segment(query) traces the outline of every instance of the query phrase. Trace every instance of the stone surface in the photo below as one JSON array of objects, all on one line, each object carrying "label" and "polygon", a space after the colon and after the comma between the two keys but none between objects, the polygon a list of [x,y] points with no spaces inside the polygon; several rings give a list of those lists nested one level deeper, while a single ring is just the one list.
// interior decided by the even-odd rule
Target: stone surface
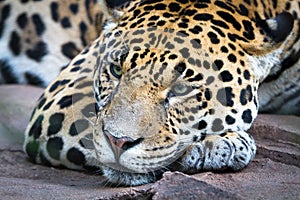
[{"label": "stone surface", "polygon": [[26,127],[32,112],[35,103],[44,90],[36,87],[25,86],[21,85],[0,85],[0,143],[5,144],[17,143],[20,144],[23,142],[23,133]]},{"label": "stone surface", "polygon": [[0,86],[0,199],[108,199],[189,199],[300,199],[300,117],[272,115],[260,115],[249,132],[254,136],[258,147],[257,156],[249,166],[240,172],[234,173],[219,173],[205,172],[192,175],[187,175],[177,172],[166,172],[161,179],[154,183],[136,187],[124,187],[114,188],[110,187],[101,175],[86,173],[37,165],[28,161],[22,150],[22,134],[25,128],[35,101],[41,93],[41,89],[25,86]]}]

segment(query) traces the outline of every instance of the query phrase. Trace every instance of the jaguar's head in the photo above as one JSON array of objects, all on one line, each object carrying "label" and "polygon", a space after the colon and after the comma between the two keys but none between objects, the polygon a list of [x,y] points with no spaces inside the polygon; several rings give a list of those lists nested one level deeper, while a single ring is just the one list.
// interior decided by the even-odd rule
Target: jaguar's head
[{"label": "jaguar's head", "polygon": [[[117,184],[136,185],[147,183],[152,181],[164,171],[171,169],[180,169],[180,165],[177,161],[191,143],[201,141],[207,134],[221,134],[227,131],[245,130],[249,128],[257,114],[257,89],[259,81],[264,76],[262,71],[266,71],[271,63],[262,62],[261,55],[267,55],[268,51],[261,48],[269,45],[265,42],[260,30],[250,21],[240,31],[232,30],[232,34],[237,38],[243,38],[234,45],[230,38],[229,30],[223,30],[226,37],[215,31],[211,31],[215,25],[209,20],[198,18],[194,16],[182,15],[179,19],[176,13],[163,16],[163,11],[154,9],[152,13],[146,10],[146,4],[133,5],[134,11],[127,12],[119,18],[118,22],[112,23],[109,30],[104,31],[100,39],[98,60],[94,77],[94,87],[98,110],[93,140],[95,145],[98,159],[103,165],[103,171],[109,181]],[[270,52],[276,48],[270,45]],[[260,65],[260,71],[253,70]],[[152,21],[157,16],[157,21]]]}]

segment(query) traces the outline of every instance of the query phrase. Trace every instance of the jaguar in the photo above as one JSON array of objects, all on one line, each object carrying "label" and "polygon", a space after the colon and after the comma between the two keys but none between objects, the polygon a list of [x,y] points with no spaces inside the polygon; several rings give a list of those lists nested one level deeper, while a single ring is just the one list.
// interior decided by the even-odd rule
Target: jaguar
[{"label": "jaguar", "polygon": [[[268,1],[256,0],[133,0],[124,2],[120,5],[112,6],[111,2],[100,0],[97,4],[100,8],[102,15],[100,34],[79,53],[70,62],[48,86],[37,102],[25,134],[24,150],[33,162],[59,167],[65,167],[76,170],[101,171],[110,183],[118,185],[140,185],[155,181],[167,170],[179,171],[190,174],[205,171],[239,171],[246,167],[255,156],[256,146],[253,137],[247,133],[259,111],[263,112],[300,115],[300,2],[296,0]],[[47,65],[57,67],[56,62],[46,59],[40,59]],[[5,17],[10,18],[2,13],[1,24],[7,23]],[[47,79],[49,72],[45,67],[45,75],[40,78]],[[46,1],[29,2],[38,5]],[[3,34],[13,30],[4,28]],[[56,37],[51,42],[55,43],[60,38]],[[58,15],[63,16],[66,12],[60,11]],[[25,60],[23,66],[31,65]],[[89,32],[80,32],[82,37]],[[22,58],[10,59],[16,62]],[[11,40],[13,44],[19,40]],[[59,6],[64,3],[56,2]]]}]

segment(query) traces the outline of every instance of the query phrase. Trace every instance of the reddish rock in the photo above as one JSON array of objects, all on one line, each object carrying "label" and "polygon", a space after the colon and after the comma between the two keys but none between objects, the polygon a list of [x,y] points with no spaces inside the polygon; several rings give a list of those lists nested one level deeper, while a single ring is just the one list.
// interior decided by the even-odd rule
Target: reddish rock
[{"label": "reddish rock", "polygon": [[300,135],[300,117],[272,115],[260,115],[249,132],[254,136],[258,147],[257,156],[249,166],[240,172],[234,173],[218,173],[206,172],[193,175],[187,175],[177,172],[166,172],[161,179],[154,183],[136,187],[126,187],[110,188],[101,175],[89,174],[68,170],[36,165],[28,161],[22,150],[21,139],[33,107],[42,90],[26,86],[0,86],[0,153],[0,199],[108,199],[189,199],[290,199],[300,199]]}]

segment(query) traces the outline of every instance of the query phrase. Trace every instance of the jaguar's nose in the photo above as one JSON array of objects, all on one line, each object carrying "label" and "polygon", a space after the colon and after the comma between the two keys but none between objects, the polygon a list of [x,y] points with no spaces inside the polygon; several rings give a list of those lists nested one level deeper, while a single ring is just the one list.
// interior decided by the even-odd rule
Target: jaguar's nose
[{"label": "jaguar's nose", "polygon": [[131,138],[126,136],[120,137],[116,137],[108,132],[109,131],[104,131],[104,136],[105,134],[106,138],[110,145],[116,156],[116,158],[120,158],[118,157],[125,151],[139,144],[143,141],[143,138],[140,138],[135,140]]}]

